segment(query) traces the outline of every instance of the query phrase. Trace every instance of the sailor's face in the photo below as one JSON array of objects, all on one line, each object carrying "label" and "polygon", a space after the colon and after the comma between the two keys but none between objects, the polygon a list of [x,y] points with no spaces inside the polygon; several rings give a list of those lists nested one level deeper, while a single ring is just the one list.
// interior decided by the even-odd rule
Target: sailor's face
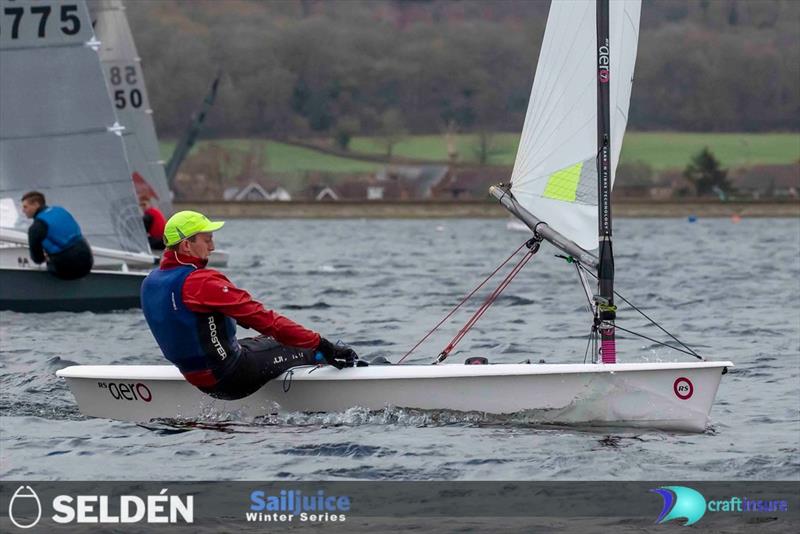
[{"label": "sailor's face", "polygon": [[212,233],[200,233],[195,236],[194,241],[188,240],[186,242],[191,255],[205,260],[209,257],[212,251],[215,250]]},{"label": "sailor's face", "polygon": [[29,218],[33,218],[40,206],[41,205],[37,202],[27,199],[22,201],[21,206],[23,213]]}]

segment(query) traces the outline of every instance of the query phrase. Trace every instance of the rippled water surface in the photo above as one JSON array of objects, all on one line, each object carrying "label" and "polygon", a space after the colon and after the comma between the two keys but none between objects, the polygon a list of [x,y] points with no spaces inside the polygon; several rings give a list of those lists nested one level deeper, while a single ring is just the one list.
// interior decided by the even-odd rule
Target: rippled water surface
[{"label": "rippled water surface", "polygon": [[[3,312],[0,327],[0,476],[9,478],[268,479],[799,479],[800,473],[800,221],[795,219],[703,220],[697,221],[620,219],[614,231],[618,290],[708,357],[732,360],[736,366],[722,381],[708,430],[700,435],[643,430],[542,427],[527,421],[500,421],[475,416],[390,410],[373,414],[357,409],[331,416],[292,414],[266,420],[209,422],[179,426],[162,422],[140,425],[81,417],[70,392],[54,371],[70,364],[118,364],[163,363],[139,310],[107,314],[20,314]],[[502,220],[423,220],[261,221],[235,220],[218,233],[218,246],[231,252],[228,276],[268,305],[331,338],[351,343],[364,358],[383,355],[395,362],[526,238],[524,234],[508,231]],[[496,362],[517,362],[531,357],[553,363],[583,362],[589,319],[573,267],[553,257],[555,249],[546,244],[459,347],[452,359],[481,354]],[[620,361],[681,360],[684,356],[630,337],[619,342]],[[416,362],[431,362],[479,303],[475,301],[409,359]],[[644,332],[645,321],[623,309],[619,324]]]}]

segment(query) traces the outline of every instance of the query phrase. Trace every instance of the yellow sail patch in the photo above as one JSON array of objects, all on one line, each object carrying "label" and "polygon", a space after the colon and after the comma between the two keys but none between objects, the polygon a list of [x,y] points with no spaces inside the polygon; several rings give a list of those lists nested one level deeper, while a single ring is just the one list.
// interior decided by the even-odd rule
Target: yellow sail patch
[{"label": "yellow sail patch", "polygon": [[543,194],[544,197],[559,200],[570,202],[575,202],[576,198],[576,193],[580,179],[581,170],[584,162],[581,162],[564,169],[557,171],[550,176],[546,187]]}]

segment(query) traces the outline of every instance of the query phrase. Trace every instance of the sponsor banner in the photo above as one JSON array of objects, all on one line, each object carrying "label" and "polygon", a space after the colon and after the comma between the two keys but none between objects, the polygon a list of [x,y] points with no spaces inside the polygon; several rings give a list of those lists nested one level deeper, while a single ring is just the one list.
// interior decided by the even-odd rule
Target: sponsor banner
[{"label": "sponsor banner", "polygon": [[496,528],[557,527],[563,531],[665,531],[691,525],[724,529],[731,532],[754,532],[758,526],[769,526],[772,532],[800,531],[800,483],[794,482],[312,482],[265,481],[225,482],[52,482],[20,480],[0,482],[0,532],[52,530],[81,531],[105,526],[105,530],[136,532],[166,531],[178,528],[209,532],[221,529],[273,531],[278,529],[323,528],[350,532],[373,529],[453,529],[468,527],[479,531]]}]

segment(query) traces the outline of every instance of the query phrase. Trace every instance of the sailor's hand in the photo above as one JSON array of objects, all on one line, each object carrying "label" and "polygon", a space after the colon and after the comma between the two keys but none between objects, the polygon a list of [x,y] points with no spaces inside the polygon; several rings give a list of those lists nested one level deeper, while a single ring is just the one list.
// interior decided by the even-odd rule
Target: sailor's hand
[{"label": "sailor's hand", "polygon": [[335,345],[324,338],[320,338],[320,342],[317,348],[318,354],[321,354],[327,363],[339,369],[346,367],[351,367],[355,365],[358,357],[353,349],[344,345]]}]

